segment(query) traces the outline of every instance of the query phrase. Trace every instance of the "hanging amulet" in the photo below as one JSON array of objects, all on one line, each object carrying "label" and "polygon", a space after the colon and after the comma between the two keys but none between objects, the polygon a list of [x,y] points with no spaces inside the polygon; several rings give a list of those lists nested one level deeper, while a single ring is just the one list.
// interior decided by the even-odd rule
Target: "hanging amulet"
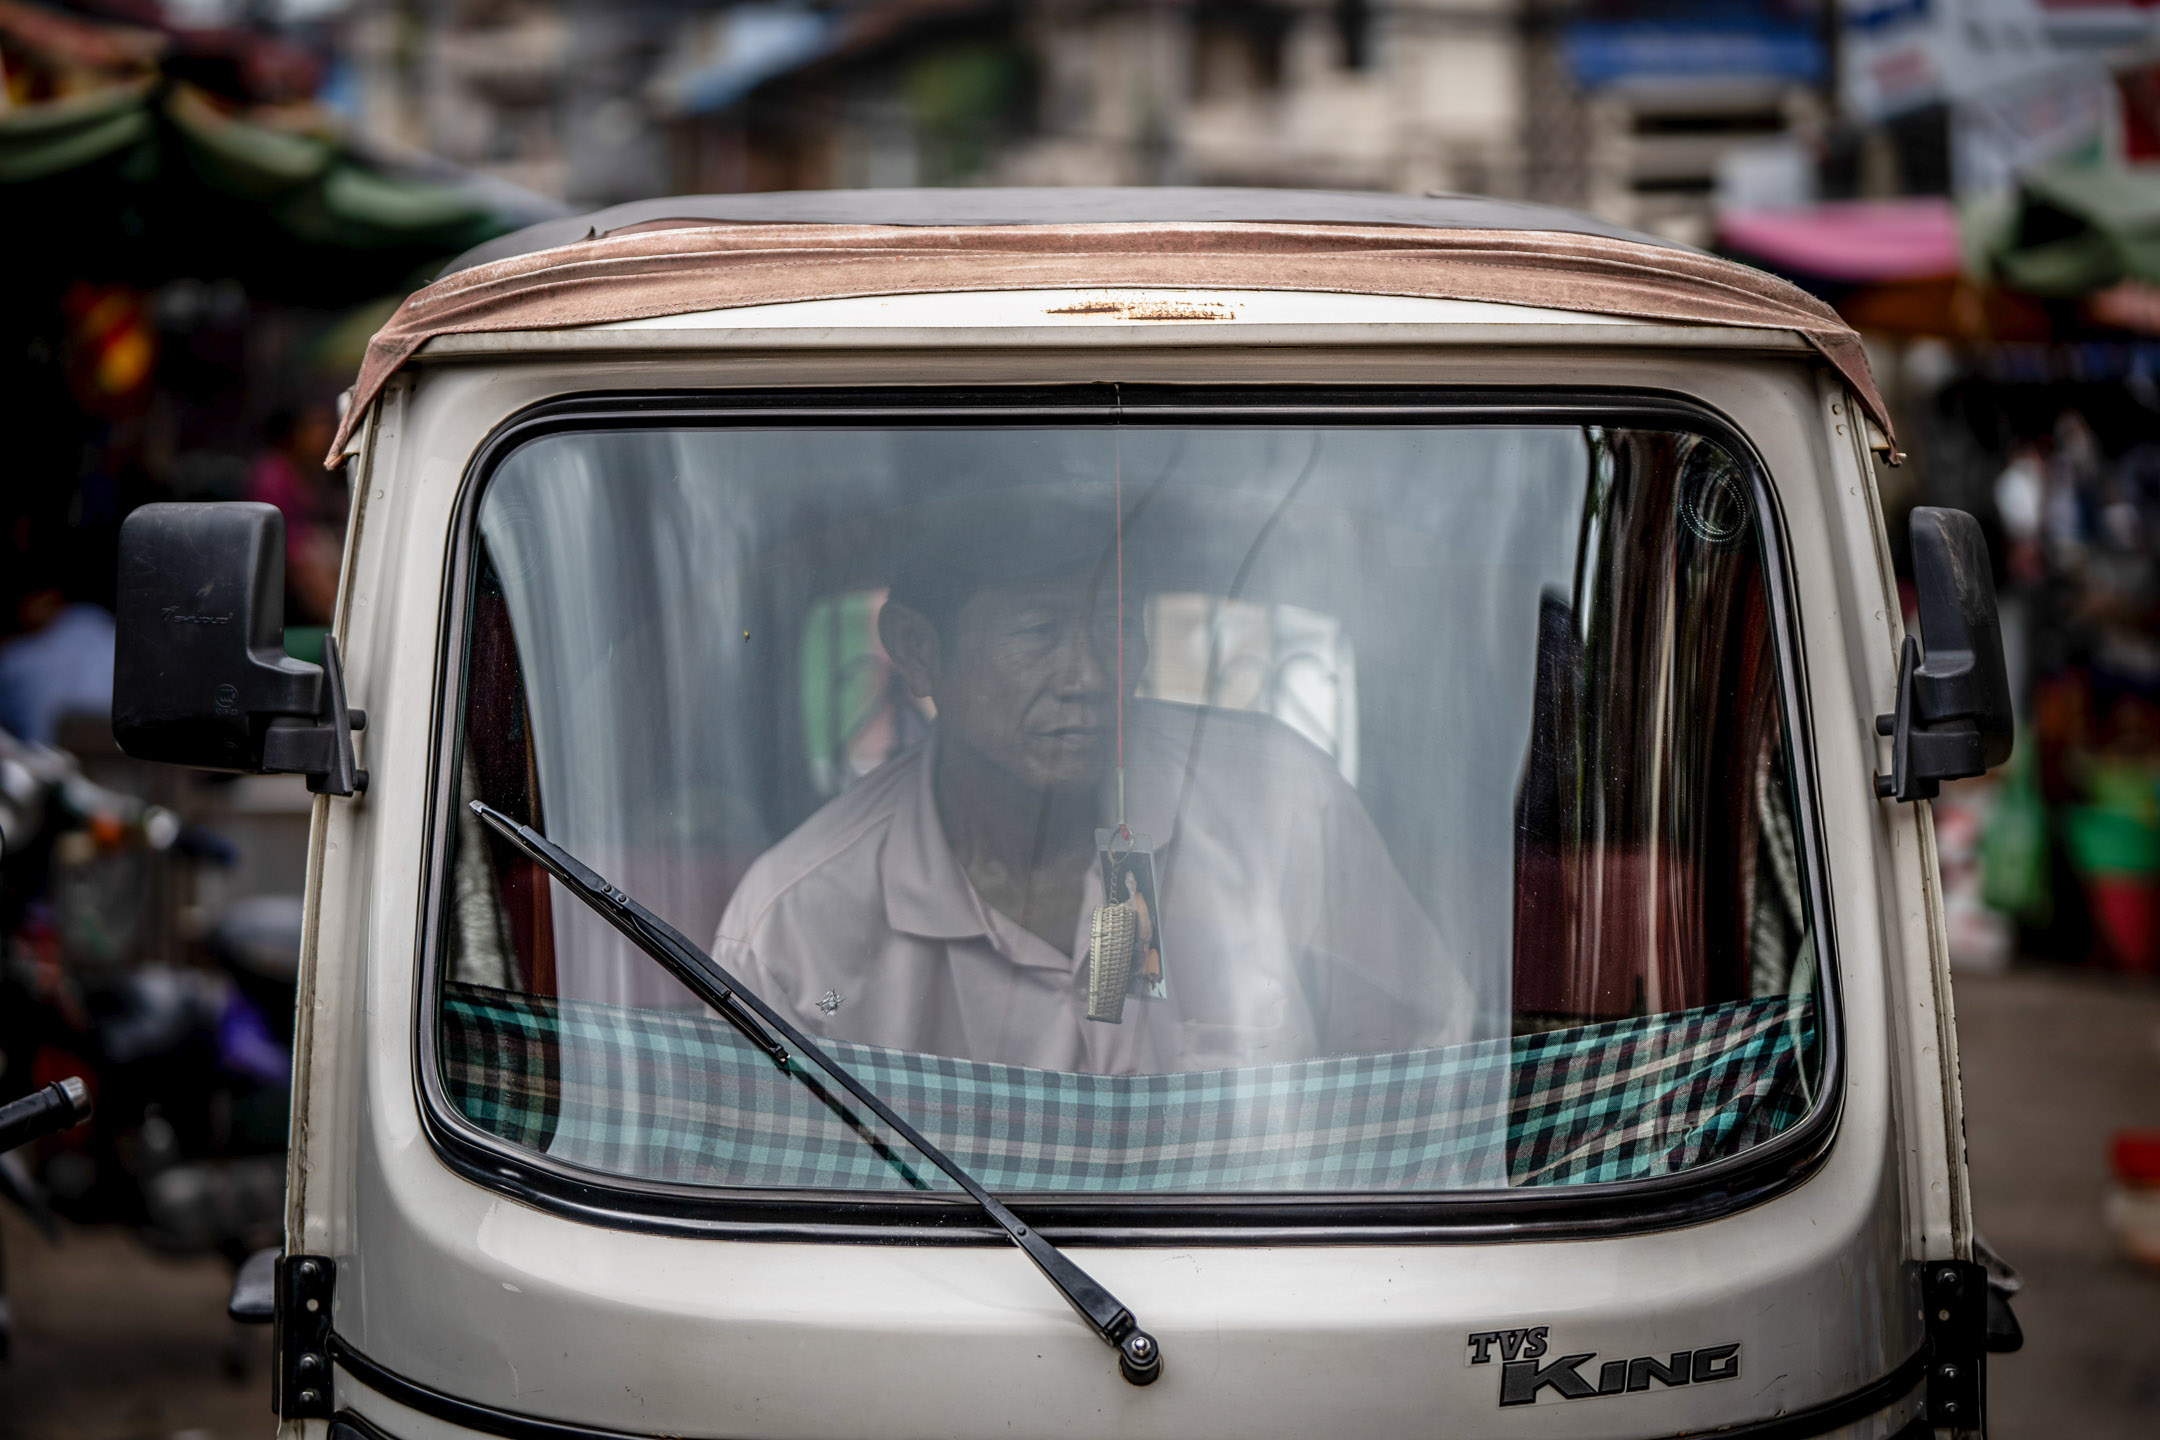
[{"label": "hanging amulet", "polygon": [[1097,906],[1091,920],[1087,981],[1088,1020],[1120,1024],[1139,930],[1137,909],[1130,901]]}]

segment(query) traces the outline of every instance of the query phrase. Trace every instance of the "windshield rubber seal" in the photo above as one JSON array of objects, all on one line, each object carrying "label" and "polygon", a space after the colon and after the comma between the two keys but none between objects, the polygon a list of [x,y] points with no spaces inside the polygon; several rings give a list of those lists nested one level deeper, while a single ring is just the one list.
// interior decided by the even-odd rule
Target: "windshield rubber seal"
[{"label": "windshield rubber seal", "polygon": [[762,425],[878,426],[971,423],[1554,425],[1640,426],[1695,433],[1724,447],[1747,472],[1756,509],[1783,718],[1790,743],[1805,895],[1816,943],[1821,1055],[1817,1105],[1795,1126],[1741,1154],[1668,1176],[1543,1189],[1393,1193],[1022,1194],[998,1197],[1055,1244],[1092,1246],[1480,1243],[1593,1238],[1650,1233],[1703,1223],[1761,1203],[1804,1183],[1826,1160],[1842,1114],[1845,1057],[1835,934],[1817,795],[1815,751],[1784,516],[1762,458],[1732,421],[1691,397],[1637,389],[1493,390],[1437,386],[1113,386],[1103,384],[598,393],[555,397],[511,415],[477,448],[463,478],[443,586],[425,858],[420,873],[414,1088],[424,1132],[439,1158],[462,1178],[542,1210],[595,1226],[678,1236],[779,1242],[998,1245],[1010,1242],[961,1195],[701,1187],[600,1172],[521,1148],[475,1126],[452,1107],[440,1079],[436,1004],[448,922],[448,838],[462,758],[462,715],[479,500],[492,476],[517,449],[552,434],[591,430]]}]

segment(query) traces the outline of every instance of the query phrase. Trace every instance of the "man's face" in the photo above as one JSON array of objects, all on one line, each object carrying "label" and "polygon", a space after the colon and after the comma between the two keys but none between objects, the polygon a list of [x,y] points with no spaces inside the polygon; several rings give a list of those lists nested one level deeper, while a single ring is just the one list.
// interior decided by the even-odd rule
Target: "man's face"
[{"label": "man's face", "polygon": [[[949,648],[943,647],[930,688],[943,731],[1029,787],[1039,791],[1076,789],[1096,785],[1111,762],[1117,714],[1118,628],[1113,581],[1082,576],[983,589],[959,610]],[[1129,595],[1125,616],[1123,672],[1128,690],[1147,665],[1147,648],[1138,606]]]}]

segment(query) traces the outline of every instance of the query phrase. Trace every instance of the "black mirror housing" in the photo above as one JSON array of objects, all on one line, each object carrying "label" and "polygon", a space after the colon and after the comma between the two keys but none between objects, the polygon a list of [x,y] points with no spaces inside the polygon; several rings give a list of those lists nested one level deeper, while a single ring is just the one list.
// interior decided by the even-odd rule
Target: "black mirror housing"
[{"label": "black mirror housing", "polygon": [[1937,796],[1941,780],[1976,776],[2008,759],[2013,745],[2014,720],[1990,560],[1980,525],[1969,513],[1952,509],[1919,506],[1910,521],[1920,636],[1906,634],[1900,663],[1896,712],[1877,717],[1877,732],[1893,737],[1893,773],[1877,777],[1877,795],[1904,801]]},{"label": "black mirror housing", "polygon": [[283,650],[284,522],[271,504],[238,503],[154,504],[137,508],[123,523],[120,537],[113,726],[120,748],[136,758],[232,771],[260,771],[263,734],[272,715],[313,715],[322,683],[320,667],[290,658]]},{"label": "black mirror housing", "polygon": [[283,650],[284,522],[275,506],[250,502],[143,505],[128,516],[120,532],[113,710],[114,737],[123,751],[139,759],[236,772],[300,771],[320,793],[352,794],[364,783],[353,764],[350,733],[362,720],[346,708],[334,641],[326,637],[324,667],[290,658]]}]

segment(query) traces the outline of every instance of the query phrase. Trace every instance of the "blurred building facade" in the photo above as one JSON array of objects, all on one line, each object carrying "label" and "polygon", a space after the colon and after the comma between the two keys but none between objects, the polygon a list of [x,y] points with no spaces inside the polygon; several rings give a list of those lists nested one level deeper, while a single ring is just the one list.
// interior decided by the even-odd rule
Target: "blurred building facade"
[{"label": "blurred building facade", "polygon": [[1557,203],[1754,262],[1829,301],[1865,334],[1911,460],[1877,478],[1899,556],[1901,517],[1917,502],[1976,512],[1996,545],[2026,737],[2013,775],[1946,794],[1936,811],[1956,962],[2004,964],[2012,953],[2160,971],[2160,445],[2160,7],[2147,0],[747,0],[356,0],[369,128],[585,207],[664,193],[868,186],[1186,184],[1476,192]]},{"label": "blurred building facade", "polygon": [[789,0],[723,5],[704,0],[362,0],[349,22],[365,130],[583,206],[663,193],[932,184],[1231,184],[1482,193],[1560,202],[1695,242],[1710,238],[1710,199],[1731,152],[1777,144],[1817,147],[1828,121],[1829,47],[1816,6],[1784,0],[886,0],[818,7]]}]

